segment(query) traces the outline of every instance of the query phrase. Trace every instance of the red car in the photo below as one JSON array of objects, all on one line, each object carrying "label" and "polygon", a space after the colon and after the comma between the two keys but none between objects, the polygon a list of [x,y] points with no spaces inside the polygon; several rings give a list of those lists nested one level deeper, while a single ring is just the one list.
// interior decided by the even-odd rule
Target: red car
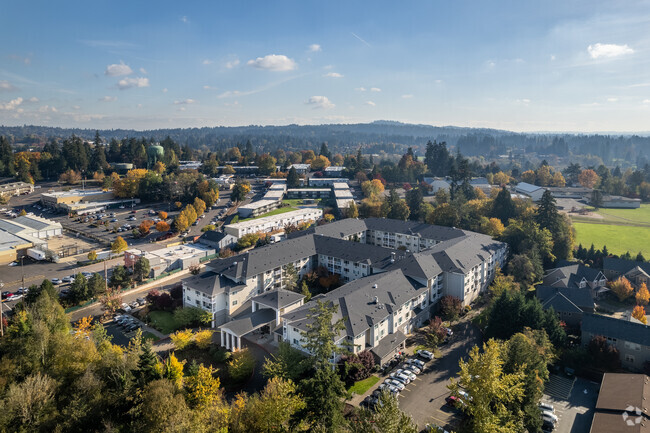
[{"label": "red car", "polygon": [[445,400],[448,405],[452,407],[460,409],[464,404],[464,402],[459,398],[455,396],[451,395],[450,394]]}]

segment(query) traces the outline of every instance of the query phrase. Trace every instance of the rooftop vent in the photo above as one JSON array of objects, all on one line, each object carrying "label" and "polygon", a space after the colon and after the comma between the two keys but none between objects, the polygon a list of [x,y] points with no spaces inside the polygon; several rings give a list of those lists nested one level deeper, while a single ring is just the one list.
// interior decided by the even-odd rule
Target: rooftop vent
[{"label": "rooftop vent", "polygon": [[377,296],[375,296],[373,302],[375,303],[373,304],[378,304],[379,302],[377,301],[379,301]]},{"label": "rooftop vent", "polygon": [[376,285],[375,283],[372,287],[373,289],[377,289],[378,287],[377,283]]}]

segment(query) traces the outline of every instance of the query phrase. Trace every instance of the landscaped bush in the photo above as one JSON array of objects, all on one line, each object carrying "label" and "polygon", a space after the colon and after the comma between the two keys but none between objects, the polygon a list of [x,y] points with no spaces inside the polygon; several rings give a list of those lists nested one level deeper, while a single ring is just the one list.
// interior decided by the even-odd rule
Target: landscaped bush
[{"label": "landscaped bush", "polygon": [[203,310],[199,308],[193,307],[182,307],[184,308],[179,308],[174,311],[174,318],[180,327],[184,327],[197,326],[205,325],[210,323],[212,319],[212,314],[208,311]]},{"label": "landscaped bush", "polygon": [[232,355],[232,353],[222,348],[217,346],[213,346],[210,350],[209,352],[214,362],[219,364],[224,363],[230,359]]},{"label": "landscaped bush", "polygon": [[212,338],[214,331],[208,330],[200,330],[195,333],[193,337],[194,343],[199,349],[207,349],[212,342]]},{"label": "landscaped bush", "polygon": [[358,354],[347,355],[341,356],[340,372],[343,380],[348,386],[356,382],[367,378],[371,375],[375,365],[374,356],[368,351],[363,351]]},{"label": "landscaped bush", "polygon": [[184,330],[178,331],[170,335],[170,337],[177,350],[183,350],[191,344],[193,339],[193,334],[191,329]]}]

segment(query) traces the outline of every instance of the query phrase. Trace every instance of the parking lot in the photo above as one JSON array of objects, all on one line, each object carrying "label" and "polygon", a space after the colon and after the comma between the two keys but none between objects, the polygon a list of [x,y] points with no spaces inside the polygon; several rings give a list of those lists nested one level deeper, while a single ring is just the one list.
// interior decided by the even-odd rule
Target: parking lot
[{"label": "parking lot", "polygon": [[545,388],[545,393],[542,401],[550,404],[554,406],[556,416],[559,418],[555,428],[554,433],[588,433],[590,430],[600,385],[590,381],[580,378],[568,378],[563,376],[551,375],[550,379]]}]

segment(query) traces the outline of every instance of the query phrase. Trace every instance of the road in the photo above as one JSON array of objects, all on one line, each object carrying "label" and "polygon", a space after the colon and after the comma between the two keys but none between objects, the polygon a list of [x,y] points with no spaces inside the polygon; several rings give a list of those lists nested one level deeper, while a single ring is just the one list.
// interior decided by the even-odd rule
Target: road
[{"label": "road", "polygon": [[424,372],[400,394],[399,401],[400,409],[412,416],[414,420],[421,429],[428,423],[433,423],[455,429],[458,419],[454,410],[445,405],[445,398],[451,394],[447,388],[450,378],[454,377],[459,370],[458,360],[466,357],[472,347],[481,343],[482,339],[481,332],[468,320],[454,326],[454,336],[449,344],[441,347],[442,356],[429,364]]}]

